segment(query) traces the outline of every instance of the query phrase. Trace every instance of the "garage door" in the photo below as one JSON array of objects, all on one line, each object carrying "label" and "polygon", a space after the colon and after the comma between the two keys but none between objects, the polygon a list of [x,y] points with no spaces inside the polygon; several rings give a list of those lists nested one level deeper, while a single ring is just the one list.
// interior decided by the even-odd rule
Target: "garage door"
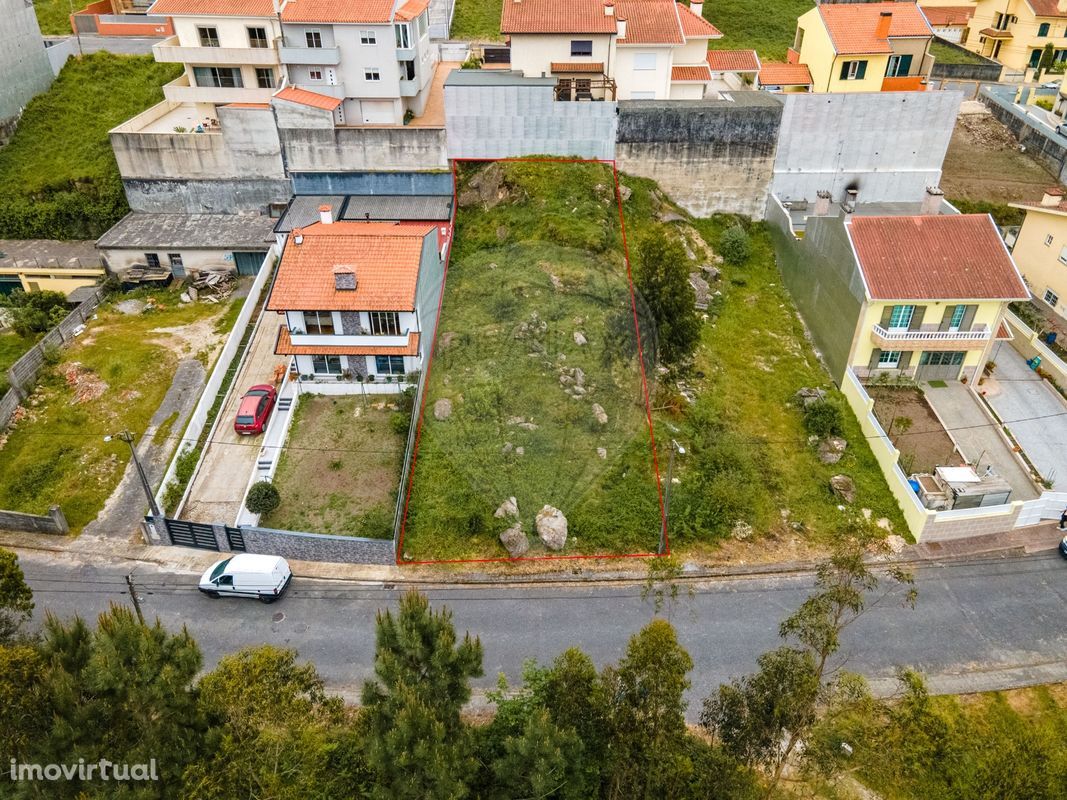
[{"label": "garage door", "polygon": [[394,112],[394,103],[390,100],[363,100],[361,104],[363,123],[368,124],[391,124],[395,121]]},{"label": "garage door", "polygon": [[238,274],[243,275],[256,275],[258,272],[266,256],[267,252],[233,252]]},{"label": "garage door", "polygon": [[965,352],[925,352],[921,354],[915,377],[917,381],[946,380],[956,380],[959,376],[965,354]]}]

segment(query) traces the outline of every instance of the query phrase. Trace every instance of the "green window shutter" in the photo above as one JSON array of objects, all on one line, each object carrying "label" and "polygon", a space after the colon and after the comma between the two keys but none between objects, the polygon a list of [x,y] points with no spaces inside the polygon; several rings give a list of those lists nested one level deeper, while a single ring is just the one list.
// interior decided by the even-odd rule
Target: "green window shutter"
[{"label": "green window shutter", "polygon": [[865,76],[867,61],[858,61],[858,68],[856,76],[856,80],[862,80]]},{"label": "green window shutter", "polygon": [[955,305],[948,305],[945,309],[944,314],[938,329],[940,331],[946,331],[951,327],[951,323],[956,307]]},{"label": "green window shutter", "polygon": [[912,355],[912,351],[903,351],[901,354],[898,364],[897,363],[897,368],[901,370],[905,369],[909,367]]},{"label": "green window shutter", "polygon": [[842,65],[840,76],[840,80],[848,80],[849,65],[851,62],[846,61]]},{"label": "green window shutter", "polygon": [[880,322],[880,326],[884,329],[888,329],[890,325],[893,310],[893,306],[885,306],[882,311]]},{"label": "green window shutter", "polygon": [[872,352],[871,357],[869,364],[869,369],[873,370],[878,368],[879,361],[882,354],[882,350],[878,348],[874,348]]},{"label": "green window shutter", "polygon": [[978,305],[967,305],[960,327],[960,331],[970,331],[978,308]]},{"label": "green window shutter", "polygon": [[914,55],[908,54],[900,56],[897,72],[897,76],[905,76],[909,75]]},{"label": "green window shutter", "polygon": [[919,305],[915,307],[909,327],[909,330],[915,331],[920,330],[926,308],[925,306]]}]

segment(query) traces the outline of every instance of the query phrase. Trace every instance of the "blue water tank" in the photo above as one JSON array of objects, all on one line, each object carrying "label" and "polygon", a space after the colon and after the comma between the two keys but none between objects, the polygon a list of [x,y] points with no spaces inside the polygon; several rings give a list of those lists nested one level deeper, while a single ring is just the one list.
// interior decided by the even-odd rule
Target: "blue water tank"
[{"label": "blue water tank", "polygon": [[919,481],[915,479],[909,479],[908,483],[912,489],[916,494],[919,494],[921,489]]},{"label": "blue water tank", "polygon": [[1054,344],[1057,338],[1057,334],[1055,331],[1051,331],[1046,334],[1045,340],[1049,344]]}]

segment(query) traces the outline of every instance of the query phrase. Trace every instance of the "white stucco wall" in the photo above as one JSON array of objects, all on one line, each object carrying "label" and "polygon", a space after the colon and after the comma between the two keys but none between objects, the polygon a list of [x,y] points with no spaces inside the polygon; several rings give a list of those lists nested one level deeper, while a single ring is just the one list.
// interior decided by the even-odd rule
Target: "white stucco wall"
[{"label": "white stucco wall", "polygon": [[[511,39],[511,68],[522,72],[527,77],[535,77],[550,76],[551,62],[577,62],[586,63],[599,62],[604,64],[606,73],[612,75],[614,55],[614,36],[607,34],[512,34]],[[583,40],[592,42],[592,55],[587,57],[571,56],[571,41]]]},{"label": "white stucco wall", "polygon": [[[615,71],[615,78],[618,85],[618,100],[643,98],[641,93],[654,92],[654,97],[645,99],[670,99],[670,78],[672,62],[670,47],[621,46],[616,48],[617,65]],[[655,69],[635,69],[635,63],[650,54],[655,55]]]}]

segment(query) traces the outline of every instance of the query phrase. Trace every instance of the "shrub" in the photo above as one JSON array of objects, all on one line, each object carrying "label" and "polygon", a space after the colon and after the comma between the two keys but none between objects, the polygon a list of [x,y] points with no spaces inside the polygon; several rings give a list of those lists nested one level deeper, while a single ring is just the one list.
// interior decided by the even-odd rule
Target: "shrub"
[{"label": "shrub", "polygon": [[1042,98],[1036,98],[1033,102],[1034,105],[1047,111],[1053,111],[1053,99],[1041,97]]},{"label": "shrub", "polygon": [[748,235],[740,225],[735,225],[723,231],[720,237],[719,246],[720,253],[727,264],[734,265],[741,265],[749,258],[750,248]]},{"label": "shrub", "polygon": [[394,433],[403,438],[407,437],[410,427],[410,415],[399,411],[393,413],[390,417],[390,426]]},{"label": "shrub", "polygon": [[841,435],[843,431],[843,422],[841,410],[837,404],[828,400],[818,400],[807,405],[803,411],[804,425],[809,434],[822,438]]},{"label": "shrub", "polygon": [[268,514],[273,511],[280,505],[281,499],[277,488],[270,481],[259,481],[252,485],[246,498],[245,505],[251,513],[262,515]]},{"label": "shrub", "polygon": [[11,325],[15,332],[22,336],[44,333],[60,323],[69,313],[65,296],[61,292],[47,291],[25,292],[17,289],[6,299],[5,304],[10,310],[12,320]]}]

